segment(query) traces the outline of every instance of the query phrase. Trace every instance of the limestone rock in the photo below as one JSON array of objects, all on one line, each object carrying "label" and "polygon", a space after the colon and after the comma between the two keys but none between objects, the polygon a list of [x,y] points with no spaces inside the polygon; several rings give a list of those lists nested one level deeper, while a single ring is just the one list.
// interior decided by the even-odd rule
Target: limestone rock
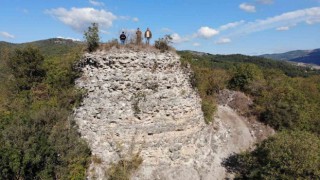
[{"label": "limestone rock", "polygon": [[[181,68],[178,55],[171,52],[162,53],[153,51],[135,51],[123,48],[124,49],[113,49],[107,52],[97,52],[90,54],[85,54],[81,61],[80,69],[84,73],[76,82],[77,87],[87,89],[87,95],[84,99],[81,106],[74,111],[74,118],[79,127],[79,131],[90,147],[94,156],[101,159],[101,163],[92,162],[88,171],[88,179],[106,179],[105,171],[114,163],[130,154],[139,153],[143,160],[139,170],[132,175],[132,179],[138,180],[166,179],[171,180],[209,180],[226,178],[227,174],[220,163],[231,153],[246,149],[254,143],[255,139],[248,129],[236,131],[238,123],[243,126],[241,117],[229,107],[219,106],[218,114],[215,123],[206,126],[201,109],[201,101],[195,90],[190,86],[188,73]],[[232,119],[225,123],[224,118]],[[232,142],[236,144],[231,146]],[[241,138],[244,133],[245,137]]]}]

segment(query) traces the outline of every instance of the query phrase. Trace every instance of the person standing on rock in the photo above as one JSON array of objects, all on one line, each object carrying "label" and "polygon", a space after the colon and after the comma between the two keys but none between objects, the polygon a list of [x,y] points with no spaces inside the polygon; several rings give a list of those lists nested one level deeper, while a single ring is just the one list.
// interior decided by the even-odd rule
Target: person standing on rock
[{"label": "person standing on rock", "polygon": [[142,38],[142,31],[141,33],[140,28],[138,28],[136,32],[136,44],[139,45],[141,44]]},{"label": "person standing on rock", "polygon": [[145,30],[145,35],[144,35],[146,39],[146,44],[149,45],[150,43],[150,39],[152,38],[152,34],[149,28],[147,28],[146,32]]},{"label": "person standing on rock", "polygon": [[120,40],[122,45],[124,45],[125,44],[126,36],[124,32],[122,32],[122,34],[120,36]]}]

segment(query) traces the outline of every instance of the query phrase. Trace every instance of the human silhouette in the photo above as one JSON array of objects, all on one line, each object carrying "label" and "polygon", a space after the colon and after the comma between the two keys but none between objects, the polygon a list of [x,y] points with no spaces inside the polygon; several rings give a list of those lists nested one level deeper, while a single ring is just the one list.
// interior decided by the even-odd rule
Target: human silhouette
[{"label": "human silhouette", "polygon": [[146,44],[149,45],[150,43],[150,39],[152,38],[152,34],[149,28],[147,28],[146,32],[145,30],[145,35],[144,35],[146,39]]},{"label": "human silhouette", "polygon": [[142,38],[142,31],[141,33],[140,28],[138,28],[136,32],[136,44],[139,45],[141,44]]},{"label": "human silhouette", "polygon": [[124,45],[125,44],[126,36],[124,32],[122,32],[122,33],[119,38],[120,38],[121,44]]}]

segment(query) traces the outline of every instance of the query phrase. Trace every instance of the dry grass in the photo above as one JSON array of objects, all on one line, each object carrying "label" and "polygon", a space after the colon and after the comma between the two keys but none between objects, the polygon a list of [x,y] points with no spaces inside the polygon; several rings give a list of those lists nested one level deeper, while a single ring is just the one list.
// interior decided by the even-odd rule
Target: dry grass
[{"label": "dry grass", "polygon": [[96,164],[101,164],[102,162],[101,158],[96,155],[94,155],[91,157],[91,161]]},{"label": "dry grass", "polygon": [[132,173],[138,169],[142,162],[143,161],[139,154],[137,154],[128,159],[124,159],[117,162],[119,163],[114,164],[113,163],[109,169],[108,169],[106,173],[108,177],[109,180],[129,180]]},{"label": "dry grass", "polygon": [[120,47],[120,45],[117,39],[112,39],[114,40],[111,40],[105,43],[101,43],[98,49],[98,50],[103,51],[103,50],[106,51],[110,50],[111,48],[116,47],[118,50]]}]

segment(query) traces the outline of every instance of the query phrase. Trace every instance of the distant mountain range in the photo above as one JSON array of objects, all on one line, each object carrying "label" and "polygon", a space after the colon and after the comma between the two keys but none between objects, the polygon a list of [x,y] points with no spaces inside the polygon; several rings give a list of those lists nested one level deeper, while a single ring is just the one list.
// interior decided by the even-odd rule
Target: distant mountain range
[{"label": "distant mountain range", "polygon": [[312,64],[320,65],[320,49],[315,49],[313,50],[302,50],[290,51],[285,53],[271,54],[266,54],[259,56],[262,57],[263,57],[276,60],[281,60],[297,62]]}]

